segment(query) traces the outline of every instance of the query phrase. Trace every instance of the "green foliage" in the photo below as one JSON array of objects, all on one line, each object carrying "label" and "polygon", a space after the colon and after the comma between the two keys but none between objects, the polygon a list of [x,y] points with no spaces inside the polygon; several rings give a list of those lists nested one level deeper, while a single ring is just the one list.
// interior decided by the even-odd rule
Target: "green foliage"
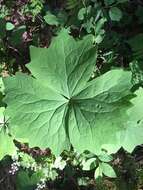
[{"label": "green foliage", "polygon": [[13,139],[9,134],[7,129],[7,125],[6,120],[8,118],[6,118],[4,113],[5,109],[3,101],[2,101],[4,93],[4,88],[3,83],[0,77],[0,160],[2,160],[5,156],[10,155],[12,155],[16,153],[16,148],[14,144]]},{"label": "green foliage", "polygon": [[114,178],[117,177],[114,170],[109,164],[105,163],[102,163],[99,165],[100,169],[104,175],[110,177],[110,178]]},{"label": "green foliage", "polygon": [[[97,155],[87,154],[84,158],[84,156],[82,157],[81,155],[82,160],[81,165],[82,165],[82,169],[86,171],[94,171],[94,178],[97,179],[103,176],[103,173],[106,177],[107,176],[111,178],[115,178],[117,177],[114,170],[111,165],[110,163],[113,159],[113,157],[112,156],[107,154],[107,153],[103,151],[100,155],[96,156]],[[90,156],[89,157],[89,158],[86,157]]]},{"label": "green foliage", "polygon": [[86,161],[82,163],[83,167],[82,169],[87,171],[90,170],[94,169],[96,166],[96,158],[91,158]]},{"label": "green foliage", "polygon": [[97,179],[103,176],[103,174],[108,177],[112,178],[116,178],[117,176],[113,168],[110,164],[102,162],[100,163],[99,164],[99,165],[96,169],[94,174],[94,178]]},{"label": "green foliage", "polygon": [[13,138],[9,136],[5,130],[1,128],[1,127],[0,125],[1,130],[0,128],[0,160],[2,160],[5,156],[10,155],[12,155],[16,153],[16,148],[13,142]]},{"label": "green foliage", "polygon": [[78,0],[67,0],[66,4],[66,8],[70,10],[73,9],[80,4],[81,0],[77,1]]},{"label": "green foliage", "polygon": [[33,21],[34,21],[36,16],[42,11],[43,7],[43,0],[30,0],[28,4],[27,4],[23,7],[23,11],[26,13],[29,13],[33,15]]},{"label": "green foliage", "polygon": [[6,23],[4,19],[0,17],[0,27],[1,25],[0,30],[0,39],[5,37],[6,33],[5,26],[6,28]]},{"label": "green foliage", "polygon": [[[12,162],[9,174],[13,175],[17,173],[17,189],[21,190],[46,188],[46,182],[52,181],[53,185],[60,183],[57,189],[68,189],[63,186],[71,179],[77,189],[82,188],[101,189],[107,190],[116,189],[136,189],[136,176],[138,159],[141,159],[138,150],[142,147],[135,147],[143,143],[143,113],[142,109],[143,105],[143,68],[142,64],[143,58],[143,30],[142,26],[143,20],[143,7],[141,1],[118,0],[67,0],[63,1],[51,0],[47,1],[43,0],[16,1],[10,0],[7,1],[1,0],[0,6],[0,77],[4,76],[5,90],[0,78],[0,164],[7,161]],[[132,164],[128,160],[123,164],[125,157],[121,150],[113,156],[121,147],[132,154],[128,154],[133,159]],[[4,181],[0,181],[0,186],[7,180],[4,176]],[[55,155],[47,151],[48,146]],[[109,179],[117,176],[117,179]],[[12,160],[9,159],[11,155]]]},{"label": "green foliage", "polygon": [[115,3],[117,1],[115,0],[104,0],[105,5],[109,6]]},{"label": "green foliage", "polygon": [[20,190],[32,190],[35,186],[36,188],[36,184],[38,183],[38,180],[33,179],[33,177],[29,177],[27,172],[23,171],[22,171],[18,173],[17,180],[17,189]]},{"label": "green foliage", "polygon": [[122,12],[119,8],[115,7],[112,7],[109,11],[109,13],[111,20],[116,21],[120,21],[122,17]]},{"label": "green foliage", "polygon": [[13,30],[15,26],[10,22],[7,22],[6,25],[6,30],[11,31],[9,30]]},{"label": "green foliage", "polygon": [[49,12],[47,12],[45,17],[44,18],[47,24],[52,25],[58,26],[59,25],[59,21],[57,17]]},{"label": "green foliage", "polygon": [[128,40],[128,42],[132,49],[133,53],[133,58],[138,60],[143,59],[142,50],[143,52],[143,33],[141,33]]},{"label": "green foliage", "polygon": [[[103,148],[109,153],[113,153],[123,146],[127,151],[131,152],[135,146],[142,143],[142,123],[138,124],[138,120],[142,120],[140,107],[138,103],[141,99],[142,90],[137,91],[137,97],[131,100],[132,94],[130,90],[132,86],[131,83],[131,73],[120,69],[116,70],[112,70],[93,80],[89,81],[96,62],[96,50],[92,43],[92,36],[88,36],[80,41],[76,41],[68,34],[66,30],[62,30],[59,35],[52,42],[51,46],[47,49],[31,47],[31,63],[27,65],[29,69],[34,77],[19,73],[15,76],[3,80],[6,88],[6,96],[5,101],[8,105],[6,113],[10,118],[10,123],[12,128],[12,132],[16,139],[25,139],[32,147],[37,146],[43,148],[50,147],[54,154],[59,154],[64,150],[69,149],[71,144],[80,152],[88,150],[98,155]],[[140,112],[140,114],[131,121],[135,112]],[[138,140],[134,134],[135,132],[139,135]],[[132,133],[132,141],[129,141]]]},{"label": "green foliage", "polygon": [[16,162],[19,168],[19,170],[16,179],[16,183],[17,189],[23,190],[30,189],[28,190],[33,190],[37,185],[37,189],[41,187],[41,186],[45,187],[47,179],[48,180],[55,180],[58,176],[59,175],[58,171],[63,171],[67,163],[61,158],[63,157],[56,157],[56,158],[52,155],[49,157],[44,157],[36,160],[31,156],[27,154],[23,153],[19,153],[15,155],[15,159],[13,156],[13,160],[15,164]]},{"label": "green foliage", "polygon": [[136,11],[136,16],[138,17],[139,21],[140,25],[141,24],[143,23],[143,7],[139,5]]},{"label": "green foliage", "polygon": [[113,158],[110,154],[109,156],[108,154],[103,152],[102,154],[98,156],[98,159],[103,162],[109,162],[113,160]]},{"label": "green foliage", "polygon": [[23,34],[26,30],[26,26],[24,25],[19,27],[18,27],[13,30],[12,33],[12,34],[9,39],[10,44],[13,44],[11,45],[16,46],[20,44],[22,40],[22,36]]},{"label": "green foliage", "polygon": [[[36,89],[40,105],[37,101],[36,105],[37,109],[37,113],[33,118],[28,114],[34,122],[35,116],[39,116],[39,105],[42,109],[43,114],[40,114],[43,118],[44,116],[47,121],[46,125],[39,120],[42,125],[41,128],[39,124],[39,126],[42,130],[48,129],[47,133],[49,137],[48,139],[46,135],[44,140],[43,136],[43,132],[41,130],[41,134],[44,141],[39,140],[36,137],[35,129],[29,133],[28,122],[23,129],[28,127],[28,133],[32,135],[31,142],[29,142],[32,146],[51,147],[55,153],[61,153],[65,149],[69,148],[69,140],[67,137],[65,127],[65,114],[67,113],[68,105],[69,100],[71,95],[75,95],[86,85],[86,81],[82,80],[82,73],[84,73],[84,80],[85,78],[89,79],[91,70],[94,66],[95,60],[94,56],[90,57],[95,50],[92,47],[92,37],[88,36],[85,40],[77,42],[71,38],[64,30],[59,37],[54,40],[54,42],[49,49],[44,49],[47,51],[40,50],[36,48],[31,48],[31,55],[32,61],[28,67],[32,69],[35,74],[39,82],[33,78],[22,74],[18,74],[16,78],[14,77],[12,81],[10,78],[4,80],[6,85],[11,83],[8,82],[12,82],[10,88],[15,88],[15,82],[20,84],[17,79],[24,83],[28,81],[30,86],[25,88],[30,92],[27,93],[32,97],[30,94],[33,93],[33,81]],[[42,69],[44,65],[41,64],[41,69],[39,66],[37,58],[34,58],[37,53],[44,54],[47,58],[47,53],[49,54],[48,58],[50,62],[48,63],[51,64],[54,60],[55,64],[49,71],[49,66],[45,71],[45,75]],[[57,74],[57,78],[53,75],[55,71],[55,66],[60,68]],[[84,66],[83,61],[85,57],[85,61],[90,60],[90,64]],[[43,72],[43,78],[41,79],[37,76],[40,74],[39,72]],[[33,67],[33,64],[35,68],[35,64],[37,64],[38,73]],[[71,54],[71,59],[67,59],[67,57],[70,52]],[[67,64],[67,73],[65,72],[65,64]],[[55,122],[59,118],[58,127]],[[55,129],[51,128],[51,124],[55,126]],[[76,75],[79,80],[77,84],[77,80],[75,77]],[[65,82],[66,79],[69,86],[69,88]],[[7,112],[15,114],[14,111]],[[53,88],[55,83],[56,87],[54,90]],[[41,89],[42,93],[39,91],[39,86]],[[42,103],[44,107],[42,108],[40,104]],[[23,134],[26,132],[20,130]],[[53,143],[53,137],[56,140]],[[82,57],[78,60],[79,55]],[[72,65],[71,61],[76,64]],[[88,52],[85,56],[84,52]],[[68,62],[64,62],[66,58]],[[44,86],[40,86],[43,82]],[[21,90],[25,90],[19,86]],[[35,135],[31,134],[35,131]],[[24,138],[28,138],[27,134]],[[71,49],[72,47],[73,51],[71,53]],[[72,74],[70,70],[73,70]],[[46,97],[43,99],[43,95]],[[32,111],[34,109],[31,106]],[[38,140],[38,144],[35,142]],[[36,97],[33,96],[34,100]],[[78,50],[76,49],[78,45]],[[38,96],[38,91],[40,92]],[[32,116],[34,114],[31,112]],[[46,111],[48,113],[45,115]],[[49,72],[49,75],[46,73]],[[57,49],[55,52],[55,48]],[[69,77],[69,79],[65,78]],[[63,96],[59,94],[65,95]],[[19,109],[19,113],[21,112]],[[60,56],[59,58],[58,53]],[[29,91],[31,89],[31,92]]]},{"label": "green foliage", "polygon": [[142,86],[143,84],[143,70],[142,61],[134,61],[130,63],[130,65],[132,72],[132,81],[134,85]]},{"label": "green foliage", "polygon": [[102,170],[101,170],[100,166],[98,166],[95,171],[94,176],[95,179],[97,179],[103,176],[102,174]]}]

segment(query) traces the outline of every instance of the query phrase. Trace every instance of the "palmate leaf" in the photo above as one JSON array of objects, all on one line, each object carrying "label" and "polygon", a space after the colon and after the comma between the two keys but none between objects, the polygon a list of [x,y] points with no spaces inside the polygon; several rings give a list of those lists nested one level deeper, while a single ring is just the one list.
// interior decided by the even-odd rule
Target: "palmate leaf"
[{"label": "palmate leaf", "polygon": [[88,84],[87,88],[80,92],[76,98],[77,104],[73,105],[70,112],[69,123],[72,125],[69,128],[70,137],[73,145],[75,146],[77,150],[82,151],[86,149],[96,153],[96,154],[100,154],[101,148],[106,150],[110,153],[116,152],[121,146],[121,130],[125,131],[124,125],[128,117],[126,110],[131,106],[128,95],[130,94],[129,90],[131,86],[130,81],[130,73],[120,70],[113,70],[96,79]]},{"label": "palmate leaf", "polygon": [[38,81],[33,78],[21,73],[16,75],[16,77],[11,78],[7,78],[5,81],[6,86],[10,86],[7,89],[8,97],[7,95],[6,101],[9,106],[7,109],[7,113],[11,118],[11,125],[17,125],[12,128],[15,133],[16,137],[21,138],[25,140],[30,140],[29,142],[31,146],[38,146],[44,148],[50,146],[54,151],[59,152],[64,149],[68,149],[68,139],[65,130],[65,116],[67,108],[67,100],[63,97],[50,89],[43,83],[39,83]]},{"label": "palmate leaf", "polygon": [[63,30],[58,37],[54,39],[49,49],[38,48],[32,47],[31,50],[31,63],[27,66],[32,73],[35,78],[40,82],[45,84],[49,87],[68,98],[69,99],[76,94],[81,91],[89,79],[94,67],[95,63],[96,53],[95,48],[93,48],[93,39],[91,35],[88,36],[83,40],[77,42],[73,38],[69,36],[66,30]]},{"label": "palmate leaf", "polygon": [[[27,66],[34,77],[21,73],[17,73],[16,76],[5,78],[4,82],[6,89],[6,96],[5,101],[8,105],[6,113],[10,118],[11,129],[16,139],[20,140],[21,139],[27,140],[30,146],[38,146],[42,148],[50,147],[55,154],[59,154],[65,149],[69,149],[71,144],[80,152],[86,149],[93,152],[98,155],[100,154],[102,148],[107,149],[109,153],[115,152],[122,146],[131,151],[137,143],[142,143],[137,141],[127,146],[125,142],[129,142],[128,132],[130,128],[126,121],[130,121],[130,114],[137,110],[136,101],[131,101],[132,94],[130,91],[131,87],[131,73],[123,70],[112,70],[97,78],[91,81],[89,80],[94,68],[96,61],[96,49],[93,45],[91,35],[89,35],[82,40],[76,41],[70,36],[66,30],[62,30],[57,38],[56,36],[48,49],[46,49],[31,47],[31,62]],[[127,135],[123,135],[125,131]]]}]

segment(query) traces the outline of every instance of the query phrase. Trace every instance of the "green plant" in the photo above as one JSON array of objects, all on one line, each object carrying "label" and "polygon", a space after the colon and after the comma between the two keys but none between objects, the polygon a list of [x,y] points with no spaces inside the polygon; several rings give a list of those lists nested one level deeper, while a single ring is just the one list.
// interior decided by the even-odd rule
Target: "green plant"
[{"label": "green plant", "polygon": [[[124,0],[49,0],[16,0],[0,0],[0,106],[0,190],[8,188],[20,190],[47,189],[72,189],[85,190],[89,189],[104,190],[133,190],[142,188],[142,159],[143,127],[143,69],[142,65],[143,35],[142,22],[143,3],[139,0],[134,1]],[[3,77],[5,88],[2,82],[1,77]]]},{"label": "green plant", "polygon": [[7,119],[8,119],[5,115],[4,113],[5,109],[5,105],[2,100],[4,95],[4,88],[1,76],[0,79],[0,147],[1,145],[0,152],[0,159],[1,161],[4,157],[8,155],[12,155],[16,153],[16,148],[13,142],[13,138],[9,135],[9,131],[7,127]]},{"label": "green plant", "polygon": [[94,174],[94,178],[96,179],[103,176],[103,173],[106,177],[107,176],[111,178],[115,178],[116,176],[115,172],[111,165],[110,166],[110,162],[114,159],[113,158],[112,156],[107,154],[107,153],[103,151],[100,155],[96,156],[98,155],[90,154],[83,154],[83,159],[81,156],[82,160],[81,165],[82,165],[82,169],[86,171],[95,170]]},{"label": "green plant", "polygon": [[[29,143],[31,147],[38,146],[42,148],[50,147],[55,155],[59,154],[65,149],[69,150],[71,145],[80,152],[88,150],[98,155],[104,148],[109,154],[115,152],[122,147],[131,152],[135,146],[142,143],[142,113],[140,108],[142,100],[142,88],[135,93],[131,92],[131,72],[118,69],[112,70],[97,78],[90,81],[90,77],[94,68],[96,61],[96,49],[92,44],[93,37],[90,35],[80,41],[76,41],[68,34],[66,30],[62,30],[59,35],[53,41],[50,47],[46,49],[31,47],[31,63],[27,66],[34,77],[19,73],[15,76],[4,79],[6,97],[4,100],[8,105],[6,113],[10,119],[11,131],[15,138]],[[139,134],[137,139],[135,134]],[[132,136],[132,141],[129,140]]]}]

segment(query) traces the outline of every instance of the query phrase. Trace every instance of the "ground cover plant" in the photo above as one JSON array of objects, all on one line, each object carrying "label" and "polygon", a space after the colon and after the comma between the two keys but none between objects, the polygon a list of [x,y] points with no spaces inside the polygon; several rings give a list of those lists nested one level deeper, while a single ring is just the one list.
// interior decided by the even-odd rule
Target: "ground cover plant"
[{"label": "ground cover plant", "polygon": [[143,57],[143,31],[142,27],[143,21],[143,3],[139,0],[68,0],[55,0],[51,1],[27,0],[23,1],[1,0],[0,5],[0,169],[0,189],[21,190],[58,190],[62,189],[87,190],[143,190],[143,108],[143,69],[142,65]]}]

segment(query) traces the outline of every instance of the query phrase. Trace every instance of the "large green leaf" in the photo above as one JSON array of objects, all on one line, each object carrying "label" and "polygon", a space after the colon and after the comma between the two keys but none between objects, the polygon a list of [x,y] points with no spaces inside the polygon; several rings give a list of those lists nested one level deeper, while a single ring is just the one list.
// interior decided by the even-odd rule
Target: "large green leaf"
[{"label": "large green leaf", "polygon": [[131,76],[129,72],[125,72],[121,70],[114,70],[109,72],[108,72],[100,77],[89,83],[86,88],[77,95],[76,100],[77,104],[74,104],[71,109],[69,121],[69,125],[71,125],[69,128],[70,139],[72,143],[76,148],[77,150],[82,151],[86,149],[96,153],[96,154],[100,154],[101,148],[106,149],[111,153],[116,152],[121,146],[121,141],[120,134],[124,128],[124,124],[128,118],[126,111],[131,105],[129,102],[129,97],[126,95],[129,95],[130,83],[130,78]]},{"label": "large green leaf", "polygon": [[9,106],[7,109],[7,113],[11,118],[11,125],[16,125],[13,129],[17,137],[22,138],[29,140],[31,146],[50,147],[56,152],[60,152],[64,149],[68,149],[68,140],[65,129],[65,116],[67,109],[67,99],[48,88],[46,83],[42,83],[35,79],[31,77],[24,74],[18,73],[16,77],[10,78],[5,79],[5,84],[8,88],[7,89],[8,97],[7,95],[6,101]]},{"label": "large green leaf", "polygon": [[50,147],[55,154],[59,154],[65,149],[69,149],[71,144],[79,151],[87,149],[99,155],[101,153],[101,149],[107,149],[109,153],[115,152],[122,146],[130,151],[141,141],[135,141],[127,146],[125,142],[129,142],[130,136],[123,133],[129,134],[130,128],[126,121],[130,121],[130,114],[132,115],[139,108],[135,105],[140,101],[141,97],[137,95],[138,101],[131,100],[132,96],[130,90],[132,86],[130,82],[131,80],[131,72],[120,70],[112,70],[97,78],[91,81],[90,82],[90,77],[93,71],[96,61],[96,50],[92,43],[92,37],[90,34],[82,40],[75,41],[66,30],[62,30],[59,35],[55,37],[48,49],[31,47],[31,62],[27,66],[32,73],[33,77],[25,74],[17,73],[16,76],[5,78],[4,82],[6,89],[6,96],[5,101],[8,105],[6,113],[10,118],[10,123],[11,129],[16,139],[26,140],[32,146],[38,146],[42,148]]},{"label": "large green leaf", "polygon": [[76,41],[69,35],[67,35],[67,31],[63,30],[57,38],[54,39],[50,47],[51,48],[46,49],[33,47],[31,49],[31,62],[28,67],[34,76],[40,81],[59,93],[69,98],[79,92],[85,85],[90,76],[95,64],[95,60],[96,54],[95,50],[93,47],[92,42],[93,38],[89,34],[84,40]]}]

